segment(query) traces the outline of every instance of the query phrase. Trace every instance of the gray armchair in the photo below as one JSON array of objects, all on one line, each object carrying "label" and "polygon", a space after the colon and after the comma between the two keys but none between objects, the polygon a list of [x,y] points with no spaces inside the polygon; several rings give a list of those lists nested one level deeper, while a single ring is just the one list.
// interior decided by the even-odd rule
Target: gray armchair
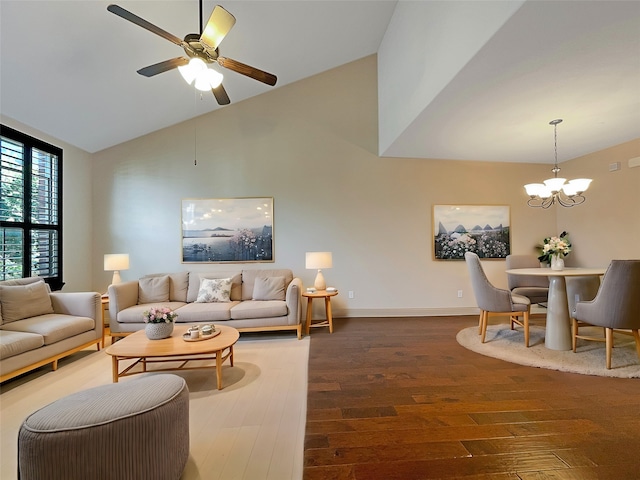
[{"label": "gray armchair", "polygon": [[515,294],[507,290],[497,288],[490,283],[485,274],[478,257],[475,253],[465,252],[465,259],[470,275],[472,286],[476,300],[481,311],[479,322],[479,331],[482,336],[482,343],[484,343],[489,316],[509,316],[511,330],[517,324],[524,328],[525,346],[529,347],[529,334],[530,300],[526,297]]},{"label": "gray armchair", "polygon": [[[532,303],[541,304],[546,303],[548,298],[549,284],[548,277],[519,275],[513,275],[507,274],[508,286],[509,290],[515,294],[527,297]],[[533,268],[540,268],[540,262],[536,256],[532,255],[508,255],[506,258],[506,269]]]},{"label": "gray armchair", "polygon": [[[626,330],[634,336],[638,355],[640,359],[640,260],[613,260],[605,274],[597,294],[592,301],[578,301],[572,314],[572,329],[573,351],[576,352],[576,338],[594,341],[606,341],[606,368],[611,369],[611,357],[614,330]],[[579,334],[579,327],[586,324],[605,328],[605,338],[588,336]]]}]

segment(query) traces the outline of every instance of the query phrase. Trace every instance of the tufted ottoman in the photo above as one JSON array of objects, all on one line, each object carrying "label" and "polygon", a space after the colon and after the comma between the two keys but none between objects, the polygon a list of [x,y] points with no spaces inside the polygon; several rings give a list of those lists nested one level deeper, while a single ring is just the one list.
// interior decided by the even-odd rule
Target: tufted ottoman
[{"label": "tufted ottoman", "polygon": [[31,414],[21,425],[18,436],[18,476],[20,480],[51,479],[59,480],[86,479],[150,480],[179,479],[184,469],[189,453],[189,392],[184,378],[169,374],[146,375],[130,381],[100,386],[75,393],[54,402]]}]

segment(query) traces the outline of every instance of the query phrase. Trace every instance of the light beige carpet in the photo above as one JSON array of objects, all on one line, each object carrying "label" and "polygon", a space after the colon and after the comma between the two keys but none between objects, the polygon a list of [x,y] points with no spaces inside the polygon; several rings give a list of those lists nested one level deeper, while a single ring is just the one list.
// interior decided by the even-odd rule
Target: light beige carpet
[{"label": "light beige carpet", "polygon": [[[530,348],[524,347],[524,335],[521,328],[512,331],[507,324],[488,325],[485,344],[481,343],[481,338],[476,327],[469,327],[459,332],[456,338],[459,344],[468,349],[484,355],[522,365],[590,375],[630,378],[640,378],[640,360],[637,355],[633,337],[622,334],[614,334],[614,347],[612,355],[612,369],[606,370],[606,355],[604,343],[578,340],[577,352],[549,350],[544,345],[544,326],[530,326]],[[589,334],[602,335],[602,329],[593,329]],[[587,333],[591,328],[581,329],[581,333]]]}]

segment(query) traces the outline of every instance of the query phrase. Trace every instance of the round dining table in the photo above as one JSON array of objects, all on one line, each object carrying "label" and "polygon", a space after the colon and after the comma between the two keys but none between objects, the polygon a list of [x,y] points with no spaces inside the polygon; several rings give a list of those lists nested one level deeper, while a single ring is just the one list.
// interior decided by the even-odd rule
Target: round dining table
[{"label": "round dining table", "polygon": [[607,268],[565,268],[561,270],[553,270],[549,268],[523,268],[506,270],[506,274],[518,275],[545,276],[549,278],[549,287],[545,335],[545,345],[548,349],[557,350],[572,350],[571,324],[565,277],[572,276],[602,276]]}]

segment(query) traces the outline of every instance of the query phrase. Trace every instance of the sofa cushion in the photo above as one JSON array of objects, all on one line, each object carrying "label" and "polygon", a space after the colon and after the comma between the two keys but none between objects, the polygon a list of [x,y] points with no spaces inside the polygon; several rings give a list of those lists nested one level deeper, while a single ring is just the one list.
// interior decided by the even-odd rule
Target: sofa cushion
[{"label": "sofa cushion", "polygon": [[230,312],[231,308],[241,302],[233,301],[232,302],[202,303],[189,303],[180,308],[177,312],[179,315],[175,323],[209,322],[230,320],[231,316]]},{"label": "sofa cushion", "polygon": [[[44,280],[40,277],[34,276],[36,277],[30,277],[4,280],[0,281],[0,286],[15,286],[26,285],[34,283],[40,281]],[[0,325],[3,325],[1,302],[0,304]],[[49,285],[47,284],[48,291],[50,291]]]},{"label": "sofa cushion", "polygon": [[[27,277],[23,278],[11,279],[0,281],[0,286],[16,286],[32,284],[41,281],[45,280],[41,277],[34,276],[32,277]],[[47,283],[47,287],[50,292],[50,289]]]},{"label": "sofa cushion", "polygon": [[242,300],[252,300],[253,296],[253,291],[255,283],[255,279],[259,277],[265,278],[268,277],[281,276],[285,278],[285,290],[293,279],[293,272],[289,269],[258,269],[254,270],[242,270]]},{"label": "sofa cushion", "polygon": [[189,285],[187,295],[187,302],[190,303],[196,301],[200,287],[200,281],[204,278],[210,279],[231,278],[232,285],[231,287],[230,300],[233,301],[241,300],[241,294],[242,274],[238,271],[225,272],[189,272]]},{"label": "sofa cushion", "polygon": [[231,309],[231,319],[245,319],[264,318],[284,316],[288,315],[288,309],[285,302],[277,300],[261,301],[248,300],[239,303]]},{"label": "sofa cushion", "polygon": [[168,274],[163,276],[153,277],[144,277],[139,279],[138,304],[145,304],[163,302],[169,302],[169,293],[170,287]]},{"label": "sofa cushion", "polygon": [[201,279],[200,288],[195,303],[211,303],[222,302],[226,303],[230,301],[231,283],[231,278],[217,279],[206,279]]},{"label": "sofa cushion", "polygon": [[169,301],[186,302],[187,296],[189,277],[189,272],[185,271],[186,272],[181,272],[165,274],[165,273],[145,275],[143,278],[154,277],[160,277],[168,275],[169,279]]},{"label": "sofa cushion", "polygon": [[274,300],[285,300],[285,278],[282,276],[276,276],[272,277],[257,277],[255,280],[253,292],[253,300],[261,301]]},{"label": "sofa cushion", "polygon": [[44,340],[42,336],[37,334],[5,330],[0,330],[0,359],[5,359],[32,350],[34,350],[44,345]]},{"label": "sofa cushion", "polygon": [[3,325],[3,330],[8,331],[21,332],[37,334],[43,337],[45,345],[50,345],[62,340],[75,336],[94,329],[95,323],[92,318],[75,316],[64,314],[48,314],[28,318]]},{"label": "sofa cushion", "polygon": [[0,303],[2,306],[2,316],[4,324],[43,314],[53,313],[53,309],[49,295],[49,288],[42,280],[26,285],[20,285],[12,286],[4,285],[0,286]]},{"label": "sofa cushion", "polygon": [[134,305],[118,312],[116,321],[119,323],[140,324],[144,324],[143,313],[151,307],[161,308],[165,307],[174,311],[179,315],[176,321],[180,321],[180,311],[175,311],[185,305],[185,302],[160,302],[162,303],[146,304]]}]

